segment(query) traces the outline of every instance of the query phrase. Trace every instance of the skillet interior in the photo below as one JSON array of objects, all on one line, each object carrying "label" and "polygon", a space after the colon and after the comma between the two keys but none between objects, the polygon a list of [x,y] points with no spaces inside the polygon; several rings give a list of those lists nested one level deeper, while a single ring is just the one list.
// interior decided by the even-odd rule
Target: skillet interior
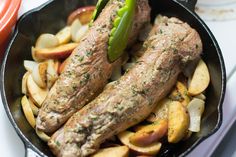
[{"label": "skillet interior", "polygon": [[[15,32],[8,49],[6,57],[3,63],[1,80],[2,82],[2,96],[6,110],[17,132],[22,138],[27,145],[29,145],[40,154],[44,154],[48,156],[52,156],[46,144],[41,141],[36,135],[33,129],[28,124],[22,113],[20,102],[22,96],[21,91],[21,79],[25,71],[23,65],[23,60],[30,59],[31,61],[31,47],[39,35],[46,32],[51,33],[55,33],[66,24],[66,19],[70,12],[79,7],[89,5],[94,5],[97,0],[54,0],[40,8],[32,11],[23,16],[18,22]],[[220,50],[216,42],[215,44],[212,38],[208,33],[208,32],[194,16],[180,5],[176,4],[176,2],[169,0],[150,0],[150,4],[152,7],[152,20],[156,14],[160,13],[164,15],[177,17],[184,21],[188,22],[190,25],[198,31],[202,39],[204,48],[203,57],[207,64],[208,65],[211,77],[211,82],[206,94],[207,98],[206,104],[206,108],[202,122],[201,131],[197,134],[195,134],[188,140],[176,145],[171,145],[162,150],[161,156],[171,155],[185,155],[191,150],[206,136],[214,132],[221,125],[222,116],[221,105],[224,93],[225,85],[225,73],[224,64],[220,54]]]}]

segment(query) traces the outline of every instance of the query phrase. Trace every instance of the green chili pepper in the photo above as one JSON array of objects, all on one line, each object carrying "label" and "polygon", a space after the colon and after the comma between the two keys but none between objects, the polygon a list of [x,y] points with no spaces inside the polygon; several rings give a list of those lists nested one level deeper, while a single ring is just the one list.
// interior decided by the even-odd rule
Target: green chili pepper
[{"label": "green chili pepper", "polygon": [[99,15],[102,11],[104,7],[105,7],[109,0],[99,0],[96,5],[96,8],[93,13],[92,20],[90,23],[91,26],[92,22],[96,20]]},{"label": "green chili pepper", "polygon": [[[134,14],[135,12],[136,0],[126,0],[124,6],[117,11],[117,16],[114,21],[113,24],[113,28],[111,31],[108,44],[108,58],[110,62],[113,62],[121,56],[123,52],[127,45],[129,34],[130,33],[133,21]],[[91,23],[90,21],[90,26],[96,19],[102,11],[104,7],[105,7],[109,0],[99,0],[96,6],[96,8],[93,14],[93,17]]]},{"label": "green chili pepper", "polygon": [[131,29],[135,12],[136,0],[126,0],[125,3],[125,4],[122,8],[118,10],[117,15],[113,23],[113,28],[111,31],[110,37],[109,39],[108,54],[108,58],[110,62],[113,62],[121,56],[123,52],[127,45],[128,39]]}]

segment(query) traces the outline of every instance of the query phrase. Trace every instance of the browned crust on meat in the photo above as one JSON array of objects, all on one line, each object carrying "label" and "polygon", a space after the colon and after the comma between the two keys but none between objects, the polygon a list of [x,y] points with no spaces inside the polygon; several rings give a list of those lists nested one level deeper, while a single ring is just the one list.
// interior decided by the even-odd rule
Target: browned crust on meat
[{"label": "browned crust on meat", "polygon": [[186,63],[199,59],[200,54],[202,50],[202,44],[198,33],[187,24],[175,18],[171,18],[163,17],[162,22],[155,26],[150,34],[148,39],[144,44],[142,51],[145,51],[144,55],[139,59],[134,67],[119,80],[108,85],[104,91],[99,96],[78,112],[71,117],[64,127],[55,133],[51,138],[48,144],[52,151],[59,157],[78,157],[87,156],[95,152],[99,147],[102,142],[114,135],[138,123],[147,117],[160,99],[166,96],[176,82],[178,75],[182,70]]},{"label": "browned crust on meat", "polygon": [[[39,114],[37,118],[36,125],[37,129],[41,130],[48,133],[52,133],[68,120],[70,116],[81,108],[99,94],[102,90],[106,84],[111,75],[113,68],[116,64],[120,64],[119,60],[112,64],[108,62],[107,57],[108,41],[110,32],[112,28],[113,22],[114,17],[116,17],[117,10],[123,5],[119,0],[114,0],[109,2],[109,3],[95,22],[85,37],[81,41],[79,46],[75,49],[66,66],[64,71],[54,85],[50,91],[40,110]],[[130,36],[130,43],[134,41],[137,37],[139,31],[146,22],[149,22],[150,14],[150,9],[146,0],[138,0],[137,4],[136,14],[131,35]]]}]

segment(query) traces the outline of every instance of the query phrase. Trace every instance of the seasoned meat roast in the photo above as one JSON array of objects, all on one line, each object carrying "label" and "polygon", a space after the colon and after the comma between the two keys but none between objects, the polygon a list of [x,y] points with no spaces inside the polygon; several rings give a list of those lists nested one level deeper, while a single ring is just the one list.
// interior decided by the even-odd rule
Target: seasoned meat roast
[{"label": "seasoned meat roast", "polygon": [[144,120],[151,112],[155,108],[155,104],[167,95],[175,84],[178,76],[189,62],[199,59],[202,51],[202,44],[198,33],[187,24],[176,18],[171,18],[163,17],[161,21],[154,26],[148,38],[145,42],[142,49],[144,53],[131,69],[118,80],[107,85],[104,90],[100,95],[71,117],[65,125],[52,136],[48,143],[49,146],[55,155],[59,157],[83,157],[94,153],[105,140],[130,127]]},{"label": "seasoned meat roast", "polygon": [[[50,91],[39,112],[36,123],[36,128],[47,133],[52,133],[58,129],[63,124],[77,111],[94,98],[101,92],[111,75],[114,67],[120,62],[119,60],[113,63],[109,63],[107,56],[109,35],[113,26],[113,22],[116,16],[118,9],[122,7],[122,0],[111,0],[107,5],[92,26],[89,31],[81,41],[79,46],[75,49],[70,57],[65,69]],[[147,0],[137,0],[137,5],[132,30],[129,39],[129,45],[135,42],[140,31],[144,25],[150,21],[150,8]]]}]

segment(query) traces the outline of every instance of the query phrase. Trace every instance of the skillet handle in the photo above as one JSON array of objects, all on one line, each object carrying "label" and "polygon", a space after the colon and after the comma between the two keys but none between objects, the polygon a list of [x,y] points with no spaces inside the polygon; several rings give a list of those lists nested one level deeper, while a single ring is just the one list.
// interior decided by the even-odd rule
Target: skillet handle
[{"label": "skillet handle", "polygon": [[197,0],[174,0],[180,3],[190,10],[194,12],[195,7],[197,2]]},{"label": "skillet handle", "polygon": [[31,148],[30,146],[26,145],[25,146],[25,157],[43,157],[40,155]]}]

